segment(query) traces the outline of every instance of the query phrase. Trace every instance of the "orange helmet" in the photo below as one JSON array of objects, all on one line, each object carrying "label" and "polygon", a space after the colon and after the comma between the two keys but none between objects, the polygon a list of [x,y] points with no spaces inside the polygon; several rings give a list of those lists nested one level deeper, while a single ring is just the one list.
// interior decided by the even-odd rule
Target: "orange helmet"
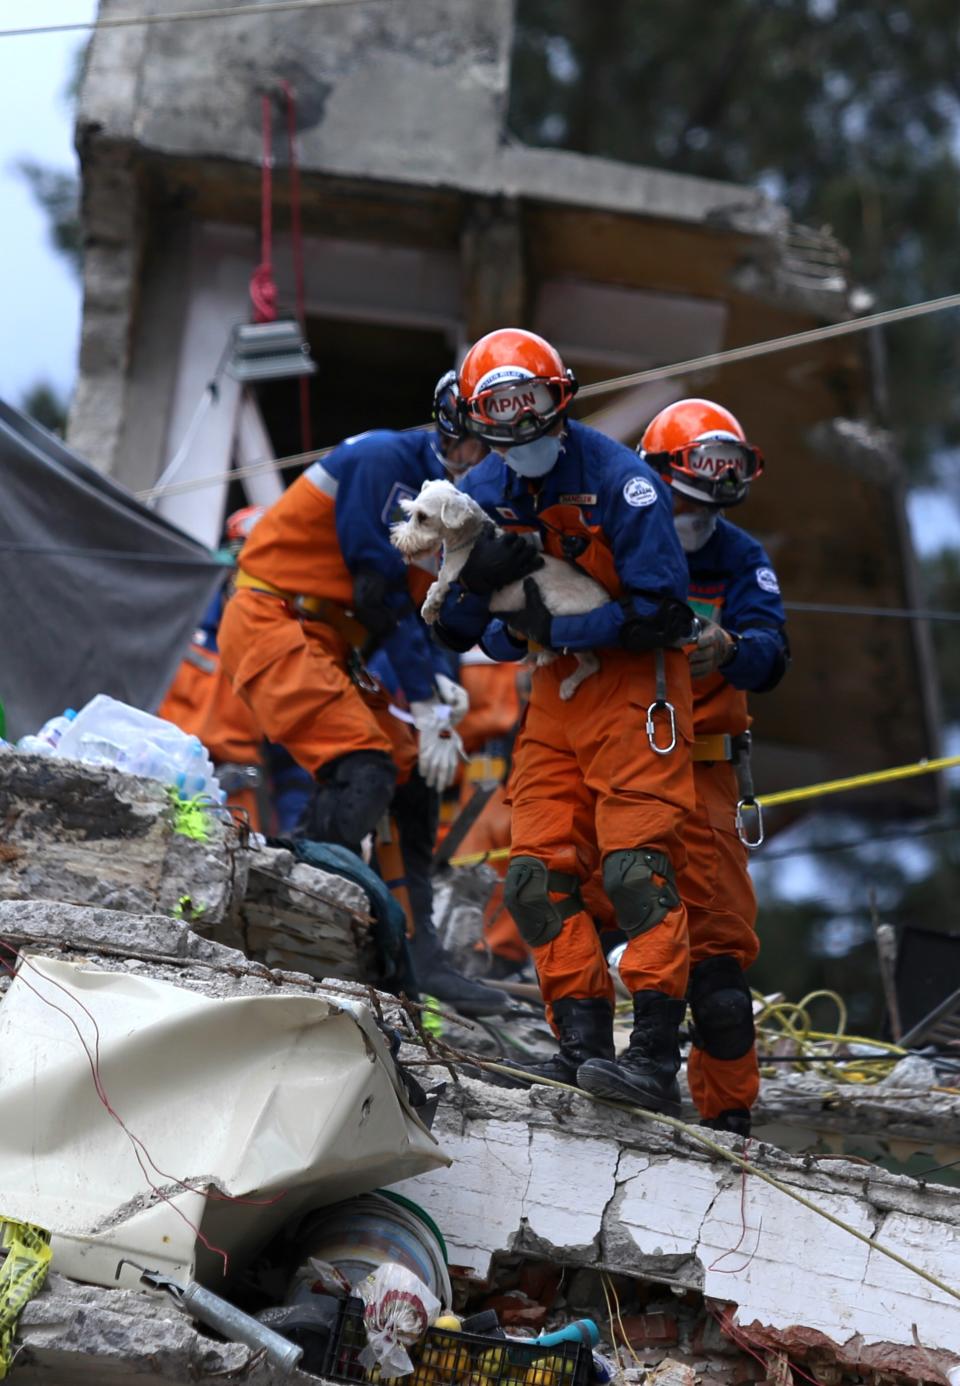
[{"label": "orange helmet", "polygon": [[718,506],[734,505],[745,499],[751,481],[763,472],[762,454],[748,443],[743,429],[736,417],[724,407],[705,399],[684,399],[668,406],[655,416],[644,433],[640,448],[645,459],[679,492],[703,504]]},{"label": "orange helmet", "polygon": [[242,546],[257,523],[265,512],[266,507],[262,505],[251,505],[237,510],[231,513],[226,520],[225,531],[227,546],[238,550]]},{"label": "orange helmet", "polygon": [[564,365],[557,351],[537,334],[523,329],[505,328],[490,332],[472,346],[461,365],[458,382],[463,423],[467,431],[492,444],[511,446],[534,441],[548,432],[567,410],[577,389],[576,378]]}]

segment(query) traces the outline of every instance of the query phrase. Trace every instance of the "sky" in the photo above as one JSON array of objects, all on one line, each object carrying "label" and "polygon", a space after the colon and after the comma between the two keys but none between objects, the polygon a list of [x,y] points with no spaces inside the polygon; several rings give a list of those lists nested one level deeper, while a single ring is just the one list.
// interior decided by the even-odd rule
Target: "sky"
[{"label": "sky", "polygon": [[[80,286],[70,268],[50,247],[45,216],[12,164],[25,156],[58,168],[73,169],[77,166],[72,144],[72,116],[63,93],[73,69],[74,56],[84,42],[84,35],[63,34],[0,39],[0,205],[3,229],[0,262],[0,303],[2,307],[0,346],[0,397],[17,405],[29,386],[44,378],[69,395],[75,374],[80,308]],[[0,0],[0,28],[90,20],[96,12],[95,0]]]}]

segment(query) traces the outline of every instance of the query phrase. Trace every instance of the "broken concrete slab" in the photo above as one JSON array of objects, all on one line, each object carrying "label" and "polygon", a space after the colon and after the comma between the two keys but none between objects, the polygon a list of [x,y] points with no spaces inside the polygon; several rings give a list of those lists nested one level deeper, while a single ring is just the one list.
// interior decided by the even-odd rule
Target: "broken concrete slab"
[{"label": "broken concrete slab", "polygon": [[[641,1277],[737,1304],[737,1322],[783,1334],[801,1323],[838,1349],[895,1349],[898,1362],[913,1360],[918,1376],[929,1371],[913,1341],[935,1346],[941,1371],[959,1362],[950,1350],[960,1343],[960,1207],[954,1191],[842,1161],[814,1167],[762,1143],[751,1143],[747,1155],[754,1172],[772,1175],[798,1195],[957,1290],[956,1299],[778,1189],[747,1175],[680,1131],[580,1097],[543,1088],[526,1093],[465,1079],[444,1096],[433,1128],[454,1160],[453,1169],[417,1177],[400,1186],[443,1227],[452,1260],[468,1278],[487,1280],[498,1256],[518,1254]],[[720,1135],[717,1144],[736,1152],[741,1143]]]},{"label": "broken concrete slab", "polygon": [[240,907],[240,930],[245,953],[271,966],[304,972],[316,978],[335,976],[350,980],[367,981],[377,978],[379,967],[373,935],[369,898],[360,886],[340,876],[297,862],[290,851],[262,846],[249,854],[249,873],[246,893]]},{"label": "broken concrete slab", "polygon": [[212,1278],[220,1264],[206,1244],[228,1248],[235,1267],[267,1240],[276,1226],[308,1208],[337,1201],[447,1159],[413,1110],[374,1014],[395,1025],[395,1001],[349,983],[320,984],[305,975],[275,972],[193,932],[178,921],[46,902],[0,901],[0,938],[21,956],[19,978],[0,989],[0,1040],[4,1055],[4,1083],[0,1091],[0,1214],[40,1224],[54,1233],[54,1265],[77,1278],[111,1285],[120,1254],[159,1265],[173,1275]]},{"label": "broken concrete slab", "polygon": [[[296,861],[290,852],[250,843],[225,811],[215,810],[206,815],[206,842],[177,831],[177,804],[161,782],[55,757],[5,752],[0,758],[0,900],[56,901],[140,918],[177,917],[201,934],[274,967],[303,972],[317,979],[333,977],[376,984],[381,974],[367,892],[350,880]],[[43,912],[40,938],[52,941],[61,927],[76,928],[77,917],[58,918]],[[151,924],[145,934],[163,933],[171,943],[179,934]],[[105,925],[86,941],[92,944],[112,931]]]},{"label": "broken concrete slab", "polygon": [[[188,1317],[177,1311],[167,1297],[79,1284],[53,1272],[40,1294],[25,1306],[17,1330],[13,1376],[17,1383],[51,1386],[86,1383],[92,1386],[141,1386],[144,1382],[169,1383],[242,1380],[248,1386],[274,1386],[278,1378],[276,1369],[243,1345],[221,1342],[197,1329]],[[317,1378],[296,1370],[283,1378],[287,1386],[315,1385]]]},{"label": "broken concrete slab", "polygon": [[226,815],[208,814],[206,842],[177,831],[177,810],[170,793],[160,782],[78,762],[20,752],[4,752],[0,758],[0,899],[49,899],[141,914],[172,914],[177,910],[214,928],[233,917],[245,890],[247,867],[237,831]]}]

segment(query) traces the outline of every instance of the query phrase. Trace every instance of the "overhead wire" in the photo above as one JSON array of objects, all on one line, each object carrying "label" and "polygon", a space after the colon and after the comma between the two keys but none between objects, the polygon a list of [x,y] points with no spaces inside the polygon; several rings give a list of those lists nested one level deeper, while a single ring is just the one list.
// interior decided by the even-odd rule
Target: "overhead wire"
[{"label": "overhead wire", "polygon": [[0,30],[0,38],[9,38],[71,32],[95,32],[104,30],[213,19],[223,19],[271,13],[331,8],[353,7],[362,4],[375,3],[379,0],[263,0],[249,5],[222,5],[199,11],[175,11],[145,15],[129,15],[107,16],[88,21],[75,21]]},{"label": "overhead wire", "polygon": [[[899,307],[858,318],[725,350],[667,365],[582,386],[577,398],[584,398],[630,388],[637,385],[689,374],[711,367],[769,354],[938,312],[960,307],[960,293]],[[333,445],[318,450],[250,463],[229,473],[229,480],[241,480],[271,471],[279,472],[320,459],[333,451]],[[222,471],[175,484],[161,494],[181,494],[210,485],[221,485],[226,475]],[[143,501],[161,493],[155,486],[135,494]],[[429,428],[430,424],[422,424],[409,432]]]}]

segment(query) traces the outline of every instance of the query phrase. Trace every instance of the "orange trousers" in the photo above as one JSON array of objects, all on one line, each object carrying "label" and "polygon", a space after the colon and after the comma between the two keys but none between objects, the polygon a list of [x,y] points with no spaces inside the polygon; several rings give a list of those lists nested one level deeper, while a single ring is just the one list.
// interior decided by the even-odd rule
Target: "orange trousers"
[{"label": "orange trousers", "polygon": [[[183,660],[156,714],[172,722],[187,734],[195,736],[203,743],[215,764],[232,763],[251,766],[263,771],[262,737],[250,709],[233,691],[218,654],[194,644],[190,655]],[[227,802],[230,807],[243,810],[251,828],[256,831],[263,830],[257,792],[254,788],[242,788],[228,795]]]},{"label": "orange trousers", "polygon": [[266,737],[284,746],[299,764],[314,774],[323,766],[348,753],[364,750],[382,751],[395,761],[400,784],[408,779],[417,761],[417,741],[412,727],[389,713],[389,696],[382,688],[373,693],[359,689],[348,674],[351,647],[332,627],[319,620],[300,620],[281,598],[243,588],[228,600],[220,627],[219,640],[222,662],[235,690],[249,706]]},{"label": "orange trousers", "polygon": [[[756,928],[757,902],[747,867],[748,853],[737,834],[735,824],[736,806],[739,796],[735,771],[728,762],[698,763],[694,767],[696,810],[683,829],[688,858],[677,882],[687,908],[692,966],[716,955],[732,956],[744,972],[760,952]],[[759,1072],[755,1045],[739,1059],[720,1060],[694,1045],[690,1052],[687,1071],[690,1093],[701,1116],[711,1118],[730,1108],[751,1108],[759,1092]]]},{"label": "orange trousers", "polygon": [[[588,881],[610,852],[644,846],[665,852],[678,873],[684,862],[683,824],[695,805],[690,755],[692,727],[691,690],[687,660],[683,651],[665,651],[667,690],[676,710],[678,746],[663,757],[651,750],[645,728],[646,710],[656,697],[654,656],[603,652],[600,669],[580,685],[571,701],[560,700],[559,684],[575,667],[573,656],[563,656],[535,671],[526,716],[517,740],[509,791],[512,807],[511,855],[539,858],[551,869]],[[553,1002],[563,997],[613,999],[613,987],[592,917],[585,908],[567,918],[557,938],[532,950],[549,1016]],[[686,993],[689,955],[686,911],[682,903],[653,928],[628,942],[620,972],[631,992],[653,988],[677,999]]]},{"label": "orange trousers", "polygon": [[[713,956],[731,956],[745,972],[760,951],[756,929],[756,899],[747,867],[748,855],[736,832],[735,819],[738,790],[734,768],[727,762],[694,762],[695,808],[682,827],[687,859],[678,874],[678,887],[687,912],[691,967]],[[701,1116],[710,1119],[731,1108],[751,1108],[760,1089],[756,1046],[738,1060],[716,1059],[697,1046],[691,1047],[687,1071],[690,1093]],[[584,887],[583,895],[599,928],[617,928],[615,910],[606,895],[598,871]]]}]

